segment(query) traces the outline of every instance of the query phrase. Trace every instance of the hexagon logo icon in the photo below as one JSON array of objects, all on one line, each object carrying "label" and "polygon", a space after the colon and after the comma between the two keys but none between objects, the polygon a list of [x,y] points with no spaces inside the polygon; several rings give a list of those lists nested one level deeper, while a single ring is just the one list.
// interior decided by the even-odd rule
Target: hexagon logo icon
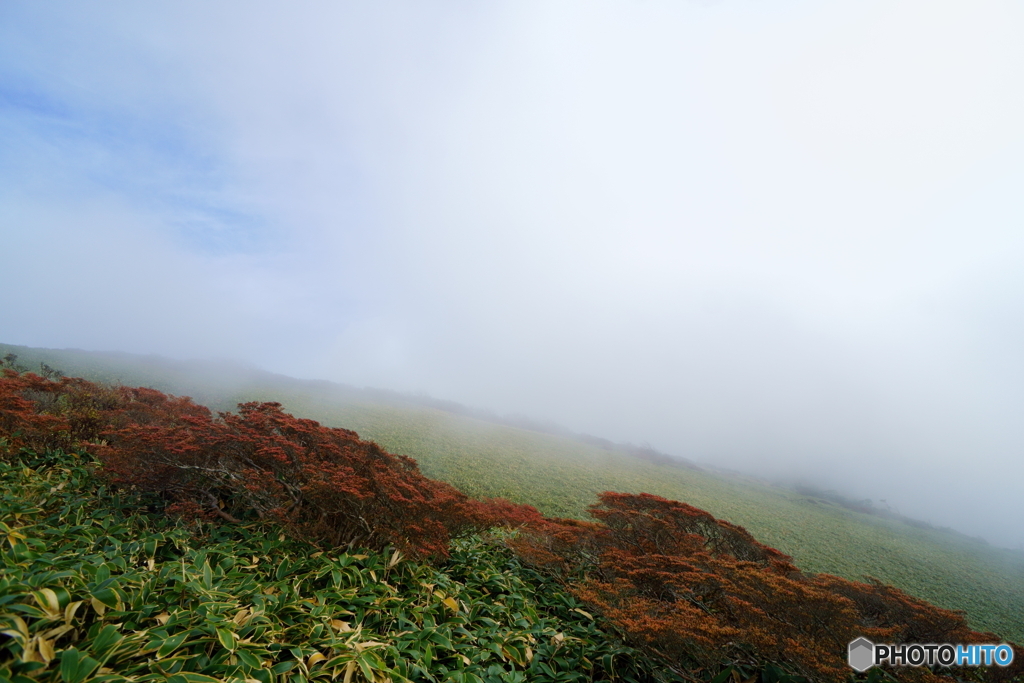
[{"label": "hexagon logo icon", "polygon": [[859,672],[863,672],[872,667],[874,663],[874,644],[862,636],[849,643],[848,650],[848,662],[851,668]]}]

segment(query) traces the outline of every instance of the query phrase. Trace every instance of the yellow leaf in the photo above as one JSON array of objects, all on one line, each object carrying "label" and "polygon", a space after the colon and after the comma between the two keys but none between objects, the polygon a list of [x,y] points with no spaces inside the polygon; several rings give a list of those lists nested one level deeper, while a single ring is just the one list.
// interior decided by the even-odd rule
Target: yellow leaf
[{"label": "yellow leaf", "polygon": [[346,622],[342,620],[334,619],[330,622],[332,627],[336,630],[340,632],[349,632],[353,630],[351,626]]},{"label": "yellow leaf", "polygon": [[400,561],[401,557],[400,552],[396,549],[393,554],[389,563],[388,568],[389,569],[393,567]]},{"label": "yellow leaf", "polygon": [[65,624],[69,624],[73,621],[75,614],[84,601],[75,601],[68,604],[64,612],[64,616]]},{"label": "yellow leaf", "polygon": [[563,633],[559,632],[552,636],[551,641],[556,647],[561,645],[565,641],[565,637]]},{"label": "yellow leaf", "polygon": [[319,557],[324,554],[323,551],[318,551],[310,556],[310,558],[314,559]]},{"label": "yellow leaf", "polygon": [[14,616],[13,621],[16,628],[0,631],[0,634],[7,635],[17,640],[21,643],[25,643],[29,637],[28,627],[22,618],[18,616]]},{"label": "yellow leaf", "polygon": [[56,593],[52,589],[44,588],[32,593],[36,600],[46,613],[48,617],[52,619],[59,618],[61,614],[59,603]]},{"label": "yellow leaf", "polygon": [[250,618],[250,612],[248,608],[242,608],[235,614],[232,620],[236,625],[240,626],[244,626]]},{"label": "yellow leaf", "polygon": [[460,655],[465,665],[467,666],[471,665],[471,661],[468,657],[464,655]]},{"label": "yellow leaf", "polygon": [[93,608],[101,618],[103,617],[107,608],[104,604],[95,598],[91,598],[91,604]]},{"label": "yellow leaf", "polygon": [[442,600],[442,603],[454,612],[458,612],[459,607],[457,602],[453,598],[449,597]]},{"label": "yellow leaf", "polygon": [[307,657],[307,665],[310,669],[316,664],[327,659],[327,657],[319,652],[315,652]]},{"label": "yellow leaf", "polygon": [[170,615],[167,612],[163,612],[157,615],[153,618],[162,626],[166,624],[170,619]]},{"label": "yellow leaf", "polygon": [[356,555],[353,555],[349,556],[353,559],[358,560],[363,560],[368,558],[368,555],[360,554]]},{"label": "yellow leaf", "polygon": [[356,668],[356,661],[350,661],[346,666],[344,678],[342,683],[350,683],[354,672]]},{"label": "yellow leaf", "polygon": [[21,656],[22,661],[28,662],[29,661],[37,661],[42,662],[43,660],[41,656],[36,652],[37,638],[33,638],[27,642],[27,643],[23,648]]},{"label": "yellow leaf", "polygon": [[147,567],[149,571],[154,571],[155,569],[155,559],[150,557],[147,561]]},{"label": "yellow leaf", "polygon": [[40,655],[44,663],[47,664],[54,659],[55,655],[53,647],[52,641],[46,639],[41,637],[37,637],[38,641],[38,646]]},{"label": "yellow leaf", "polygon": [[41,637],[46,639],[55,640],[66,633],[73,630],[73,627],[69,625],[63,625],[49,630],[42,634]]}]

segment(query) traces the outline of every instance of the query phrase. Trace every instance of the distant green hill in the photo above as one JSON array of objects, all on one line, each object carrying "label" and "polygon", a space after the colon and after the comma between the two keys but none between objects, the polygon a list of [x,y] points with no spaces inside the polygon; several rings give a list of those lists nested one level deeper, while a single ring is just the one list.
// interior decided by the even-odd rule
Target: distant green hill
[{"label": "distant green hill", "polygon": [[498,496],[533,505],[549,516],[585,517],[585,510],[601,491],[646,492],[686,502],[748,529],[756,538],[791,555],[802,569],[859,579],[870,575],[940,606],[965,611],[973,627],[1024,643],[1024,553],[999,549],[948,531],[918,527],[896,520],[856,512],[821,498],[771,486],[755,479],[640,459],[621,446],[588,443],[584,438],[547,426],[543,432],[500,423],[452,404],[318,381],[299,380],[232,363],[207,361],[181,362],[154,357],[0,345],[0,355],[16,353],[20,364],[34,370],[42,361],[71,375],[100,381],[147,386],[178,395],[187,395],[215,409],[228,410],[240,401],[269,400],[281,402],[289,412],[330,425],[348,428],[394,452],[415,457],[426,475],[445,480],[476,497]]}]

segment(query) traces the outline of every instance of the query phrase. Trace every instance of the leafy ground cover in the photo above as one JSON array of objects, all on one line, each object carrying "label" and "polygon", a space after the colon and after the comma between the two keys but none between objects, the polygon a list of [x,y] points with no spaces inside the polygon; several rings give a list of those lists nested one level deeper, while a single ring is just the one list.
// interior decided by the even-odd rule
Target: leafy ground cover
[{"label": "leafy ground cover", "polygon": [[36,369],[41,362],[93,379],[147,385],[175,393],[195,396],[214,408],[229,410],[240,401],[279,400],[288,411],[334,426],[351,428],[390,451],[415,457],[425,475],[446,481],[475,498],[496,496],[531,505],[548,515],[582,519],[602,491],[646,492],[686,502],[748,529],[755,537],[793,557],[796,564],[808,571],[831,573],[858,581],[870,575],[939,606],[966,611],[971,625],[1024,643],[1024,555],[938,530],[924,529],[859,513],[810,497],[747,479],[650,463],[562,437],[492,424],[410,404],[376,403],[356,390],[341,389],[326,383],[304,382],[249,370],[206,367],[194,372],[184,365],[152,358],[0,346],[0,353],[16,352],[24,365]]},{"label": "leafy ground cover", "polygon": [[93,475],[88,456],[55,452],[0,463],[0,527],[5,547],[0,559],[0,679],[17,682],[110,683],[125,681],[296,683],[319,680],[360,681],[409,680],[463,683],[673,680],[601,629],[580,602],[559,585],[519,563],[503,544],[475,536],[456,541],[446,562],[436,566],[405,560],[400,553],[327,549],[289,538],[275,525],[186,524],[146,510],[144,499],[110,493]]}]

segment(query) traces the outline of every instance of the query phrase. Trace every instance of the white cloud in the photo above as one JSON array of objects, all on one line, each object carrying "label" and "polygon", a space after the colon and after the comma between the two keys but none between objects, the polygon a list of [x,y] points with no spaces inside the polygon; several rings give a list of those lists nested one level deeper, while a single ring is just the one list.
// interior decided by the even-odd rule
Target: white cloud
[{"label": "white cloud", "polygon": [[[235,353],[278,370],[309,376],[332,368],[335,379],[424,391],[485,407],[558,419],[572,427],[769,472],[811,469],[876,497],[906,498],[904,510],[979,529],[981,521],[1024,514],[1011,496],[993,496],[991,471],[1010,466],[1024,441],[1015,423],[1021,406],[1019,344],[1021,234],[1024,133],[1022,10],[1007,2],[795,3],[519,3],[482,8],[420,5],[279,8],[272,4],[110,8],[6,6],[0,45],[4,94],[0,120],[7,141],[0,194],[22,261],[0,273],[0,284],[21,293],[5,341],[195,355]],[[934,472],[903,493],[877,492],[846,463],[855,458],[903,469],[971,462],[979,476]],[[60,275],[25,288],[46,259]],[[961,493],[968,503],[934,505]]]}]

